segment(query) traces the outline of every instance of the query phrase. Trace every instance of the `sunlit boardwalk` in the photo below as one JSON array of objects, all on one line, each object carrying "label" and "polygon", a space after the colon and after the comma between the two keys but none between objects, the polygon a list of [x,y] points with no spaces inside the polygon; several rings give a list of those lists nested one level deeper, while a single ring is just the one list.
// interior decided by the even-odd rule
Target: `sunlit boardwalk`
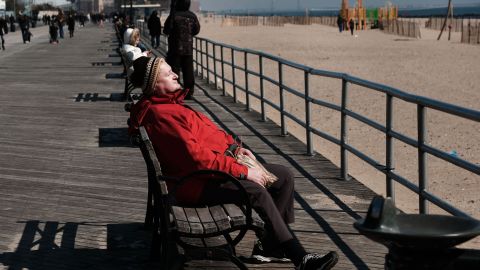
[{"label": "sunlit boardwalk", "polygon": [[[123,110],[124,104],[117,98],[123,90],[124,81],[115,77],[123,71],[116,50],[118,44],[110,24],[102,29],[91,25],[77,31],[75,38],[61,40],[59,45],[49,45],[45,29],[40,29],[33,42],[26,45],[18,44],[0,58],[0,269],[159,269],[158,264],[149,260],[150,232],[143,229],[146,202],[147,174],[140,151],[130,145],[126,132],[128,114]],[[360,235],[352,226],[353,222],[364,215],[374,193],[355,180],[347,181],[338,180],[341,170],[320,155],[306,156],[304,144],[290,136],[280,136],[280,128],[271,122],[262,122],[259,114],[246,111],[244,105],[232,103],[232,97],[226,97],[203,82],[198,83],[204,91],[197,90],[196,99],[188,104],[204,112],[226,130],[242,137],[243,141],[265,162],[278,163],[289,167],[295,173],[296,195],[295,209],[296,221],[290,228],[309,251],[322,252],[335,249],[341,257],[336,269],[382,269],[386,249]],[[205,261],[191,261],[185,265],[187,269],[234,269],[232,262]],[[237,247],[238,255],[249,256],[255,236],[249,233]],[[248,264],[249,268],[273,269],[278,268],[293,269],[292,264]]]}]

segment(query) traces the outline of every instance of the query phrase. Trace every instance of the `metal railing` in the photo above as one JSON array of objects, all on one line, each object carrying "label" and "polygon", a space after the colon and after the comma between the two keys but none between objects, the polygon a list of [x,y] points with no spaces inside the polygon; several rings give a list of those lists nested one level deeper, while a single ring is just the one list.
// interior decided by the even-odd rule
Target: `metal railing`
[{"label": "metal railing", "polygon": [[[353,154],[377,170],[386,175],[386,196],[394,198],[394,182],[401,184],[419,196],[419,213],[428,214],[427,202],[430,202],[451,214],[458,216],[472,217],[466,213],[428,191],[427,164],[427,153],[480,176],[480,166],[426,144],[426,109],[434,109],[448,114],[475,121],[480,123],[480,111],[469,109],[420,96],[409,94],[395,88],[365,80],[343,73],[320,70],[286,60],[266,53],[237,47],[212,41],[208,39],[196,37],[194,41],[194,63],[198,74],[203,77],[210,83],[212,78],[216,88],[220,87],[219,80],[225,96],[228,83],[232,88],[234,101],[238,101],[238,91],[244,92],[246,108],[251,110],[251,98],[255,98],[260,101],[260,112],[263,121],[267,119],[265,104],[279,112],[280,116],[281,135],[287,135],[286,117],[304,128],[306,141],[306,151],[308,155],[314,155],[313,139],[312,135],[316,135],[335,144],[340,146],[340,160],[341,178],[348,180],[348,166],[347,162],[348,152]],[[347,107],[349,88],[349,84],[361,86],[374,91],[380,92],[386,95],[386,116],[385,125],[379,123],[351,110]],[[369,126],[385,134],[385,164],[379,162],[348,143],[348,121],[349,117]],[[393,139],[395,139],[416,148],[418,160],[418,186],[394,171]],[[394,115],[393,104],[393,99],[399,99],[417,106],[417,138],[412,138],[393,129],[393,119]],[[341,104],[339,105],[311,97],[309,80],[313,75],[341,80]],[[311,125],[312,103],[341,113],[340,138],[333,136]],[[303,99],[305,103],[305,122],[291,113],[285,110],[285,96],[286,92]],[[304,73],[303,93],[284,84],[283,67],[289,67]],[[265,98],[264,84],[265,80],[279,88],[279,105]],[[265,59],[272,61],[278,66],[278,81],[264,74],[263,66]],[[260,79],[259,95],[249,88],[249,76],[254,76]],[[249,68],[249,56],[258,58],[258,72]],[[237,84],[236,71],[243,72],[244,86]],[[235,60],[237,53],[243,54],[243,65],[238,65]],[[231,80],[225,76],[226,69],[231,69]],[[220,55],[216,52],[219,47]]]}]

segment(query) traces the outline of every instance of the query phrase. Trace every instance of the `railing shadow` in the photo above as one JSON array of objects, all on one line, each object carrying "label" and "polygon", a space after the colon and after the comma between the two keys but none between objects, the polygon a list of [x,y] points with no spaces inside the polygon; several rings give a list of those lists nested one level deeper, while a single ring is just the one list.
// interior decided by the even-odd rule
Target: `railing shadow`
[{"label": "railing shadow", "polygon": [[[316,178],[305,169],[292,157],[279,148],[265,136],[259,132],[245,119],[240,116],[227,106],[223,104],[213,97],[201,86],[197,84],[195,85],[204,92],[206,96],[244,125],[251,132],[280,156],[286,160],[317,188],[319,193],[321,192],[334,202],[343,212],[352,217],[352,222],[362,217],[352,209],[337,196],[330,191],[325,185],[316,180]],[[301,195],[295,192],[295,199],[301,206],[320,226],[332,241],[357,268],[358,269],[367,269],[369,268],[359,255],[344,241],[330,224],[314,209],[310,205]],[[203,104],[195,100],[198,105],[202,107],[223,129],[233,135],[233,133],[216,115],[213,111]],[[261,156],[256,157],[262,162],[266,161]],[[339,171],[337,175],[341,175]]]},{"label": "railing shadow", "polygon": [[19,222],[25,226],[15,251],[0,253],[0,264],[4,266],[9,270],[35,269],[155,269],[159,269],[155,262],[149,260],[149,232],[143,229],[143,223],[110,224],[106,223],[82,222],[67,222],[30,220]]}]

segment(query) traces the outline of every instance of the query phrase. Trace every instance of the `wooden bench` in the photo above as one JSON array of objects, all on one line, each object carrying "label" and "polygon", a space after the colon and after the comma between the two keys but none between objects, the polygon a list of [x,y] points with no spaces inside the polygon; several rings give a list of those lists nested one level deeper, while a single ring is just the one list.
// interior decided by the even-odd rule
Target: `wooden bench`
[{"label": "wooden bench", "polygon": [[[121,58],[121,61],[123,68],[122,76],[125,78],[124,91],[122,95],[123,99],[130,102],[134,102],[140,99],[141,94],[133,93],[132,93],[135,88],[136,88],[131,82],[128,77],[127,73],[128,69],[132,64],[129,60],[125,53],[123,49],[123,37],[122,37],[119,29],[115,26],[115,30],[116,34],[119,44],[118,52]],[[130,111],[131,105],[132,104],[128,103],[124,106],[126,111]]]},{"label": "wooden bench", "polygon": [[[259,232],[263,231],[264,223],[249,203],[247,193],[238,180],[230,175],[220,171],[204,170],[195,172],[185,177],[176,180],[179,186],[189,181],[193,181],[200,176],[215,177],[215,181],[233,182],[244,197],[245,204],[241,205],[229,204],[205,206],[206,205],[184,206],[176,204],[174,198],[174,191],[169,192],[165,181],[170,179],[162,175],[160,164],[157,158],[152,144],[144,127],[140,127],[137,141],[139,145],[148,170],[148,195],[147,212],[144,225],[153,227],[153,234],[151,252],[152,258],[159,258],[163,269],[169,269],[183,266],[185,259],[197,259],[230,260],[241,269],[247,269],[244,263],[237,258],[235,247],[242,239],[248,230]],[[183,256],[178,256],[179,252],[178,247],[183,248]]]}]

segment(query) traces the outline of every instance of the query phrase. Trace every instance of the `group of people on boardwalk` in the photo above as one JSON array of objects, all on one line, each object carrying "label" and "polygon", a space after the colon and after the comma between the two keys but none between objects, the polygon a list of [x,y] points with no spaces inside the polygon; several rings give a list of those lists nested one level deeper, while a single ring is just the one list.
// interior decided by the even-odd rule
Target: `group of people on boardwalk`
[{"label": "group of people on boardwalk", "polygon": [[[184,99],[192,97],[194,85],[193,66],[193,37],[200,32],[200,24],[195,14],[190,11],[190,0],[177,0],[166,21],[163,33],[168,36],[168,48],[166,60],[142,51],[138,29],[125,29],[123,34],[124,40],[123,53],[127,54],[130,65],[128,75],[133,85],[142,89],[143,97],[131,108],[129,128],[130,133],[137,133],[140,126],[144,126],[151,139],[164,174],[169,177],[166,185],[171,189],[176,184],[175,180],[199,170],[218,170],[229,174],[237,178],[248,193],[250,202],[266,223],[266,232],[257,234],[258,239],[252,251],[252,255],[272,258],[278,261],[287,261],[292,263],[299,269],[305,270],[318,269],[331,269],[338,261],[338,254],[332,250],[325,255],[308,253],[299,241],[293,236],[287,224],[294,222],[294,180],[292,172],[286,167],[276,164],[263,164],[264,168],[246,166],[237,160],[238,155],[246,156],[252,160],[257,160],[253,152],[243,146],[241,141],[221,129],[203,114],[184,104]],[[195,181],[183,185],[176,193],[176,200],[183,203],[208,205],[219,203],[242,203],[243,198],[233,185],[220,185],[215,181]],[[160,34],[155,28],[157,12],[152,14],[148,21],[153,49],[158,46],[157,38]],[[180,71],[183,78],[183,89],[178,80]],[[277,180],[269,185],[270,174]]]}]

